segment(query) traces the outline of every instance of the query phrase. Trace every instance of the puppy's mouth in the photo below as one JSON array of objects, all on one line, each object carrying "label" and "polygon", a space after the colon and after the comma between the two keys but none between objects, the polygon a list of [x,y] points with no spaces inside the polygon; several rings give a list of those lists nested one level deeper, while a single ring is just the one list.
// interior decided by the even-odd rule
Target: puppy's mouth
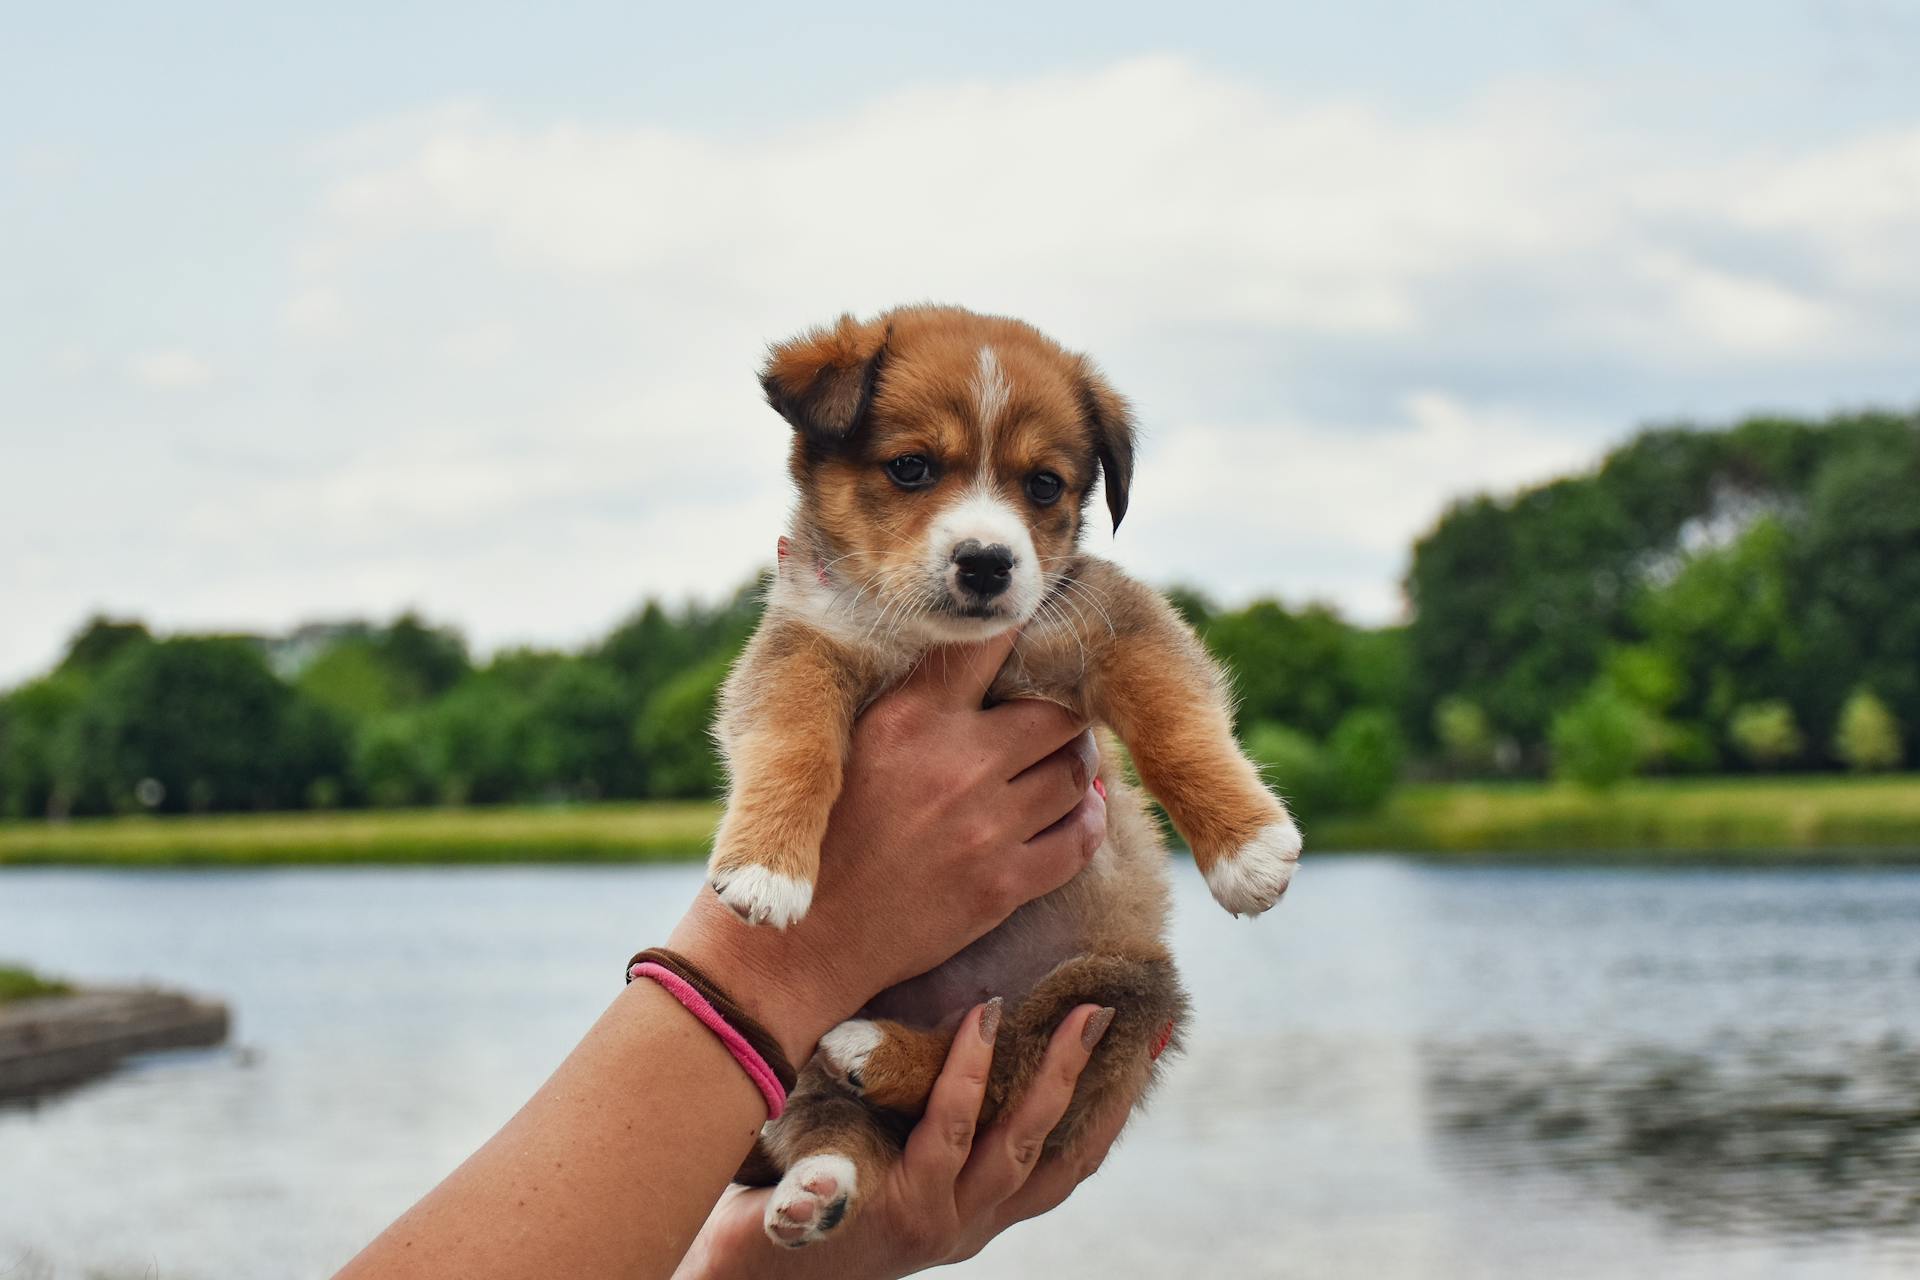
[{"label": "puppy's mouth", "polygon": [[940,604],[939,611],[954,617],[978,621],[1004,620],[1012,615],[1002,604],[949,597]]}]

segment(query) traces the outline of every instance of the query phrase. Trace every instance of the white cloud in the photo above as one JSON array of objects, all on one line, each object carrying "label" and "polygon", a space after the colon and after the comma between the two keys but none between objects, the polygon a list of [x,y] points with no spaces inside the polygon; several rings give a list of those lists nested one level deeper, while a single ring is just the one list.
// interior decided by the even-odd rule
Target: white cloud
[{"label": "white cloud", "polygon": [[213,372],[200,358],[188,351],[180,349],[166,349],[138,353],[129,358],[126,366],[128,375],[138,383],[153,388],[172,390],[197,388],[211,381]]},{"label": "white cloud", "polygon": [[[636,123],[525,120],[466,103],[361,125],[313,150],[310,211],[283,245],[286,290],[215,395],[170,400],[165,428],[117,442],[137,480],[112,493],[98,541],[40,549],[59,563],[29,579],[0,562],[0,587],[46,620],[32,662],[94,601],[184,622],[281,625],[310,613],[420,605],[470,625],[479,641],[584,638],[648,591],[718,593],[767,559],[783,506],[783,432],[752,384],[763,343],[837,313],[932,297],[1021,315],[1100,358],[1148,424],[1134,511],[1114,551],[1154,580],[1191,579],[1230,597],[1266,592],[1331,599],[1370,619],[1394,616],[1407,543],[1462,491],[1516,485],[1587,462],[1640,419],[1912,396],[1909,354],[1920,347],[1920,127],[1785,143],[1757,132],[1741,146],[1687,135],[1687,112],[1639,105],[1666,130],[1622,126],[1619,84],[1502,83],[1455,107],[1418,113],[1357,98],[1303,102],[1170,58],[1151,58],[1084,73],[916,88],[828,118],[796,115],[758,130],[713,133]],[[149,386],[201,386],[212,371],[188,350],[138,355],[127,371]],[[27,492],[12,503],[21,543],[59,521],[53,496]],[[93,439],[45,442],[49,466],[84,471]],[[0,651],[0,679],[29,661]]]}]

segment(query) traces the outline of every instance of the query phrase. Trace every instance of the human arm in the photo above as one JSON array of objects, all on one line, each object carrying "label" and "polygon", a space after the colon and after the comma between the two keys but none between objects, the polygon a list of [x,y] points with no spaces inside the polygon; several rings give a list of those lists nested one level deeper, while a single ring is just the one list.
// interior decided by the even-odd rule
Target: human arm
[{"label": "human arm", "polygon": [[[1025,702],[982,710],[980,704],[1011,640],[937,654],[857,724],[845,787],[830,824],[814,911],[785,931],[745,926],[703,892],[669,940],[773,1034],[794,1062],[806,1060],[819,1036],[879,990],[941,962],[1031,899],[1071,879],[1098,846],[1104,831],[1104,803],[1087,786],[1093,774],[1090,739],[1059,709]],[[667,1276],[749,1149],[766,1111],[760,1095],[718,1041],[659,986],[639,981],[625,990],[517,1116],[339,1273],[350,1280],[378,1277]]]}]

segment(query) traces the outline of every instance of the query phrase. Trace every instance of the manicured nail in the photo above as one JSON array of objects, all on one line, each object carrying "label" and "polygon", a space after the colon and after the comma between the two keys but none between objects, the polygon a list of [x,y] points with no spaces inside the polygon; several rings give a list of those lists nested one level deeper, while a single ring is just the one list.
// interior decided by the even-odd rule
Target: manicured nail
[{"label": "manicured nail", "polygon": [[1096,776],[1091,783],[1093,788],[1104,801],[1107,796],[1107,790],[1102,781]]},{"label": "manicured nail", "polygon": [[1112,1007],[1103,1007],[1089,1018],[1083,1029],[1082,1037],[1083,1047],[1088,1053],[1092,1053],[1101,1041],[1113,1020],[1116,1010]]},{"label": "manicured nail", "polygon": [[1001,1022],[1003,1010],[1003,998],[995,996],[983,1007],[978,1026],[982,1041],[989,1045],[994,1045]]}]

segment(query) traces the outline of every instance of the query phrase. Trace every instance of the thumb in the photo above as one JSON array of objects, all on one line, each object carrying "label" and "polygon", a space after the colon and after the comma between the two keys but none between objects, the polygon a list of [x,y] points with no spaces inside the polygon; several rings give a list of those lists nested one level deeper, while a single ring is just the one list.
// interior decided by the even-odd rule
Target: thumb
[{"label": "thumb", "polygon": [[1010,628],[996,636],[973,644],[941,646],[928,650],[901,687],[917,691],[934,703],[958,709],[979,709],[1017,641],[1019,628]]}]

